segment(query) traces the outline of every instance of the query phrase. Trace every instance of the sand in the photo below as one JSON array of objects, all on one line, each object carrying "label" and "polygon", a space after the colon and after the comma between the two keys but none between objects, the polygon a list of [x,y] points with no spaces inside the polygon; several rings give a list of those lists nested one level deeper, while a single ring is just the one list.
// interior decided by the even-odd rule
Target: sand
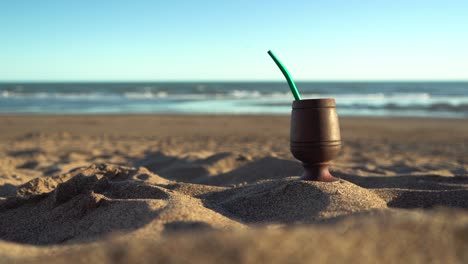
[{"label": "sand", "polygon": [[0,263],[264,263],[394,263],[402,261],[413,263],[467,263],[468,256],[468,121],[440,119],[341,118],[341,127],[344,146],[330,171],[341,180],[331,183],[309,182],[299,180],[302,168],[289,152],[289,118],[280,116],[169,116],[144,115],[116,116],[0,116],[0,259]]}]

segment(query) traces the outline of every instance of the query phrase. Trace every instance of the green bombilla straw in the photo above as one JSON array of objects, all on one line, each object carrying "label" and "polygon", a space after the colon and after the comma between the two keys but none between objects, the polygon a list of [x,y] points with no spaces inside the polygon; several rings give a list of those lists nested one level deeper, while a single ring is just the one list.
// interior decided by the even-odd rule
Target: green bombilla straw
[{"label": "green bombilla straw", "polygon": [[268,53],[279,68],[283,74],[287,81],[291,91],[296,101],[297,100],[301,100],[301,97],[297,88],[293,80],[285,66],[278,60],[271,50],[269,50]]}]

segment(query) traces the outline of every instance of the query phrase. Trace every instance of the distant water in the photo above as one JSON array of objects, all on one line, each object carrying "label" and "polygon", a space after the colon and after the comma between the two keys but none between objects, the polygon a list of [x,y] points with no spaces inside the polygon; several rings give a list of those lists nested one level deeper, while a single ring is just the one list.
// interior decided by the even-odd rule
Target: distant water
[{"label": "distant water", "polygon": [[[285,82],[225,82],[145,83],[0,83],[0,114],[13,113],[56,114],[161,113],[192,114],[289,114],[293,98]],[[468,118],[468,82],[305,82],[297,84],[303,98],[323,98],[332,97],[336,98],[338,113],[343,116],[402,116],[425,117]]]}]

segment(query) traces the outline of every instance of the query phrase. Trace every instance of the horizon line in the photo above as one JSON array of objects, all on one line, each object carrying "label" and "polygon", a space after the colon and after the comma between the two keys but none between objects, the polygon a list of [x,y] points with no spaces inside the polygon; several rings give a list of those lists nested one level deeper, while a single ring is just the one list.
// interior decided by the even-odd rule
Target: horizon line
[{"label": "horizon line", "polygon": [[[287,82],[284,80],[260,80],[256,79],[234,80],[230,79],[208,80],[191,80],[189,79],[185,80],[169,79],[164,80],[0,80],[0,83],[68,83],[158,83],[193,83],[197,82],[202,83],[208,83],[223,82],[227,83],[258,82],[256,83],[265,82],[275,83],[282,82]],[[468,79],[367,79],[331,80],[324,79],[322,80],[303,80],[299,79],[295,82],[468,82]]]}]

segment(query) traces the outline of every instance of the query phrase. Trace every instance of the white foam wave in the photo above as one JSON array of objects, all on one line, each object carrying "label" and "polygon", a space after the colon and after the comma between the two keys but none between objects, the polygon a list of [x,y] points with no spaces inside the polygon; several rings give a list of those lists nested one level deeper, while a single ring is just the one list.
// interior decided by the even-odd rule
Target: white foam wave
[{"label": "white foam wave", "polygon": [[[288,102],[294,100],[290,92],[279,92],[267,93],[254,90],[235,90],[228,93],[186,93],[182,94],[172,93],[165,91],[158,91],[152,92],[149,86],[145,91],[139,92],[126,92],[122,94],[114,93],[57,93],[37,92],[33,93],[15,92],[6,90],[0,91],[0,98],[5,98],[12,99],[17,98],[40,99],[71,100],[138,100],[142,99],[173,100],[228,100],[255,101],[262,100],[260,101]],[[303,99],[316,98],[327,98],[331,97],[335,98],[338,104],[345,105],[361,104],[374,106],[390,104],[401,105],[425,105],[440,104],[459,105],[468,104],[468,96],[436,96],[425,93],[397,93],[387,94],[381,93],[357,94],[319,94],[310,93],[301,95]]]},{"label": "white foam wave", "polygon": [[256,98],[261,97],[261,93],[259,91],[253,90],[255,91],[241,90],[234,90],[227,95],[236,98]]},{"label": "white foam wave", "polygon": [[131,99],[145,99],[160,98],[164,98],[168,97],[168,93],[164,91],[162,91],[154,93],[148,90],[144,92],[128,92],[124,93],[124,97]]}]

